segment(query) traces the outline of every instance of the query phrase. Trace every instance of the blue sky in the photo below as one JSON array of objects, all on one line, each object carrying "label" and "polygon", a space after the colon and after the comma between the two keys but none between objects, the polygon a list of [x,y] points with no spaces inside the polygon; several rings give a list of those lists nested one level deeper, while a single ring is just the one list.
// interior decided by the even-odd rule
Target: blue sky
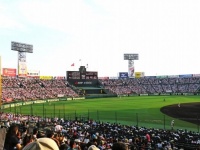
[{"label": "blue sky", "polygon": [[[40,75],[64,76],[66,70],[78,70],[79,66],[88,64],[88,71],[98,71],[99,76],[117,76],[118,72],[128,72],[128,62],[122,59],[124,53],[139,53],[139,60],[135,61],[135,71],[140,72],[145,72],[145,75],[166,75],[189,74],[200,74],[200,63],[199,59],[200,53],[200,1],[198,0],[116,0],[8,0],[0,0],[0,55],[2,58],[2,68],[17,68],[17,52],[11,50],[11,41],[21,42],[23,43],[32,44],[34,49],[32,54],[26,54],[28,70],[40,70]],[[72,63],[76,63],[74,67],[70,67]]]}]

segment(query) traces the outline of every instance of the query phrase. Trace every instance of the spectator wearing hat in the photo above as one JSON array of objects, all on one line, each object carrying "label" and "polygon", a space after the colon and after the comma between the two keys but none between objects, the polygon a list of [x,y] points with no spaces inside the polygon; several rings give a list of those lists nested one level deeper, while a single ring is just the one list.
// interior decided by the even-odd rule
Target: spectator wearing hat
[{"label": "spectator wearing hat", "polygon": [[75,142],[78,150],[81,150],[81,146],[83,146],[83,144],[80,139],[75,139]]},{"label": "spectator wearing hat", "polygon": [[90,150],[101,150],[99,148],[94,145],[92,145],[87,149]]},{"label": "spectator wearing hat", "polygon": [[30,143],[23,148],[23,150],[59,150],[58,146],[57,145],[54,140],[53,140],[49,138],[40,138],[35,141]]}]

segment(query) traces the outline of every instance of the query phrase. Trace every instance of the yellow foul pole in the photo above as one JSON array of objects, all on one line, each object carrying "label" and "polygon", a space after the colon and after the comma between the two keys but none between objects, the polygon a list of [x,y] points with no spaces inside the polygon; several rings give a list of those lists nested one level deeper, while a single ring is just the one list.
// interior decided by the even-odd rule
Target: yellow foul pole
[{"label": "yellow foul pole", "polygon": [[2,101],[2,73],[1,70],[2,72],[1,63],[1,55],[0,58],[0,107],[1,109]]}]

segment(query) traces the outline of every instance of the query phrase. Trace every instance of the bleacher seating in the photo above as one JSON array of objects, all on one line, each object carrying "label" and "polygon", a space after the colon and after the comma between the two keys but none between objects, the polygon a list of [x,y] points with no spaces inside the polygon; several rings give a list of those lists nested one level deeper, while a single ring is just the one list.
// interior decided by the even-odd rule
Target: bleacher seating
[{"label": "bleacher seating", "polygon": [[[200,77],[178,78],[147,78],[142,78],[120,79],[101,79],[99,80],[103,87],[108,90],[118,95],[137,94],[151,94],[160,93],[158,94],[167,93],[197,93],[200,88]],[[67,81],[64,79],[59,79],[45,80],[33,78],[3,78],[2,87],[3,87],[2,94],[2,98],[3,102],[7,102],[15,100],[30,100],[43,99],[56,98],[60,94],[69,97],[77,97],[80,95],[74,91],[70,86],[67,86]]]},{"label": "bleacher seating", "polygon": [[126,79],[101,79],[100,81],[104,86],[105,88],[110,90],[115,93],[120,95],[121,94],[143,94],[166,93],[197,93],[200,87],[200,79],[199,77],[179,78],[147,78],[143,77],[145,78],[140,78],[134,79],[136,78]]}]

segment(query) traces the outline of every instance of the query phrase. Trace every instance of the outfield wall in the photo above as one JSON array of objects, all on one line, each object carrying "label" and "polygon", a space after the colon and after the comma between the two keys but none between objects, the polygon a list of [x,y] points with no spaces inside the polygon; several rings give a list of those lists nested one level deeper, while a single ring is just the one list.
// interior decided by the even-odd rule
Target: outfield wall
[{"label": "outfield wall", "polygon": [[74,100],[78,100],[85,99],[85,97],[79,97],[77,98],[66,98],[54,99],[40,100],[31,101],[23,102],[15,102],[7,104],[3,104],[1,107],[1,109],[7,109],[5,108],[15,107],[29,105],[34,104],[45,103],[52,102],[61,101]]},{"label": "outfield wall", "polygon": [[21,102],[23,101],[10,103],[9,104],[5,104],[1,105],[1,109],[5,109],[7,108],[21,106],[34,104],[43,103],[53,102],[60,101],[77,100],[85,99],[100,98],[116,97],[116,96],[120,97],[137,96],[162,96],[179,95],[198,95],[200,94],[188,93],[165,93],[157,94],[159,93],[156,93],[152,94],[134,94],[128,95],[130,94],[126,95],[126,94],[121,95],[105,94],[99,94],[91,95],[83,97],[72,98],[62,97],[55,99],[39,100],[31,101]]}]

